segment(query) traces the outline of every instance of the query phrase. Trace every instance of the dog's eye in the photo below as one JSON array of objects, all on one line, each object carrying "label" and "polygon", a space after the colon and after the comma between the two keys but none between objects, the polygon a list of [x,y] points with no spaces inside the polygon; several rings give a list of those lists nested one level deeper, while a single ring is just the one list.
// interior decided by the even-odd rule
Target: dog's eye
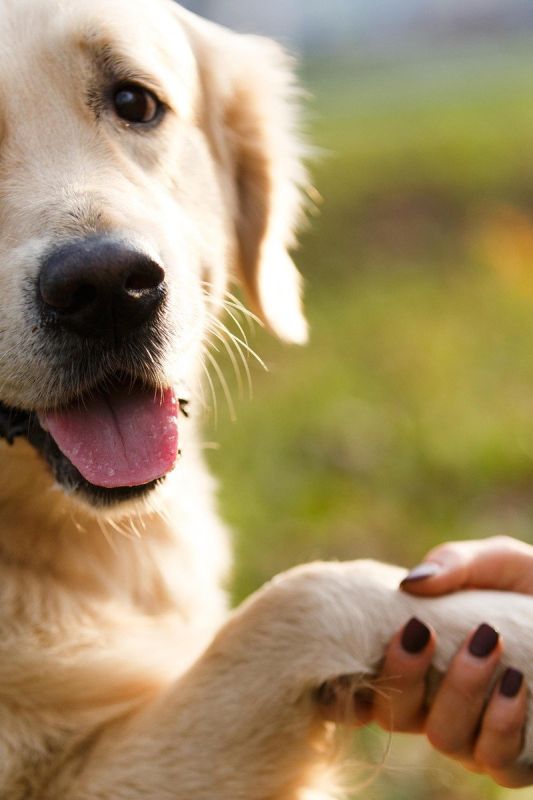
[{"label": "dog's eye", "polygon": [[113,98],[113,102],[116,113],[122,119],[128,122],[139,124],[147,124],[155,121],[162,109],[162,105],[156,96],[150,91],[139,85],[130,83],[119,86],[115,91]]}]

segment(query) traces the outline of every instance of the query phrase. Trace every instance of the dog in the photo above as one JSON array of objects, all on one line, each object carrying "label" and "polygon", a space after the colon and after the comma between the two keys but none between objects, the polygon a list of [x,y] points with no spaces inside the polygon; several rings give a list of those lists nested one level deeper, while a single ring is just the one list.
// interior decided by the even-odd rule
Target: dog
[{"label": "dog", "polygon": [[[229,284],[240,283],[253,310],[281,339],[303,344],[308,332],[301,305],[301,279],[289,256],[301,215],[306,181],[305,148],[298,134],[298,94],[288,57],[272,41],[232,33],[163,0],[0,0],[0,457],[2,468],[0,507],[0,796],[9,800],[307,800],[332,796],[325,779],[332,726],[324,721],[316,695],[321,686],[339,676],[351,676],[355,689],[375,676],[389,638],[414,613],[435,626],[440,644],[434,666],[442,672],[469,629],[489,616],[505,635],[509,662],[532,677],[533,637],[523,633],[533,616],[532,598],[477,592],[424,601],[397,592],[401,569],[368,562],[306,565],[278,577],[230,614],[223,588],[230,562],[227,533],[217,514],[215,488],[201,457],[197,416],[206,344],[219,331]],[[533,759],[533,734],[528,730],[522,760]]]}]

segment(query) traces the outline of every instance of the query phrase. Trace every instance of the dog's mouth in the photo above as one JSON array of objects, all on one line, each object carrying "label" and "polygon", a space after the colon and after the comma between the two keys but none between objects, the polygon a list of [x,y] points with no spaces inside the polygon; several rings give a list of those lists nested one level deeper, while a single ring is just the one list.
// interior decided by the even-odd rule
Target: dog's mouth
[{"label": "dog's mouth", "polygon": [[172,388],[158,390],[127,378],[120,378],[101,386],[58,409],[29,412],[12,409],[0,404],[0,436],[12,443],[17,436],[24,436],[33,445],[49,464],[57,481],[68,490],[82,493],[95,504],[105,505],[142,496],[155,487],[175,466],[179,455],[178,442],[178,422],[180,402]]}]

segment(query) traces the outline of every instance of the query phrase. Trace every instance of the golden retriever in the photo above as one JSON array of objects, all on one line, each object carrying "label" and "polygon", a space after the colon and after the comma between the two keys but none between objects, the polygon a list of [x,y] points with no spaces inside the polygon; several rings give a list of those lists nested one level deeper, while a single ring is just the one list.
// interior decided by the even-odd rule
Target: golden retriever
[{"label": "golden retriever", "polygon": [[[309,565],[278,577],[228,617],[223,586],[229,563],[226,534],[216,514],[213,486],[201,459],[196,418],[205,344],[218,323],[229,281],[238,281],[269,328],[287,341],[305,342],[306,326],[300,306],[300,280],[288,254],[300,213],[305,177],[290,62],[276,44],[259,38],[240,36],[201,20],[167,0],[0,0],[0,455],[2,470],[0,517],[0,796],[9,800],[298,800],[331,796],[321,774],[330,729],[319,713],[315,690],[338,675],[372,676],[388,639],[424,602],[395,591],[402,571],[366,562]],[[522,641],[518,619],[533,620],[533,600],[470,592],[424,603],[423,617],[439,631],[438,668],[443,669],[459,641],[492,604],[491,620],[505,632],[510,662],[532,675],[533,640]],[[523,756],[533,755],[533,738],[529,733]]]}]

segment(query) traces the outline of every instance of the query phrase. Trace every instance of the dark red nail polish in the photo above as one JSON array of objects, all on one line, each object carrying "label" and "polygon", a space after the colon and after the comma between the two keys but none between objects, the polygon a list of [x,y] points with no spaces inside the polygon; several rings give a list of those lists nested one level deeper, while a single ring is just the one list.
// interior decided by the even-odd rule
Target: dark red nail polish
[{"label": "dark red nail polish", "polygon": [[509,699],[516,697],[520,691],[523,683],[524,675],[519,671],[512,668],[507,668],[502,677],[499,690],[500,694]]},{"label": "dark red nail polish", "polygon": [[412,655],[418,654],[422,652],[428,644],[431,636],[430,630],[426,625],[416,618],[412,618],[406,625],[403,631],[401,639],[401,646],[406,652]]},{"label": "dark red nail polish", "polygon": [[484,658],[489,656],[495,649],[499,640],[499,633],[488,624],[483,623],[478,627],[469,644],[468,649],[470,654],[478,658]]},{"label": "dark red nail polish", "polygon": [[432,578],[439,574],[443,569],[436,563],[427,562],[417,566],[411,570],[400,583],[400,587]]}]

